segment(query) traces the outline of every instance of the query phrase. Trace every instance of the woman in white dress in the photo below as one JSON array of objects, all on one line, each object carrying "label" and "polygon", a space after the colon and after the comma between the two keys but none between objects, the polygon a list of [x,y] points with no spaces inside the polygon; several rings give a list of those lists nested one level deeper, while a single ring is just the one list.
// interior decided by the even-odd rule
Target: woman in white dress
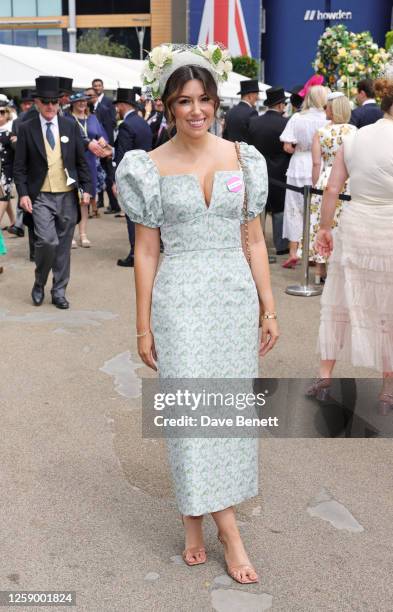
[{"label": "woman in white dress", "polygon": [[[287,172],[287,183],[293,185],[301,187],[312,184],[312,159],[311,152],[312,142],[315,132],[327,123],[325,111],[328,89],[320,85],[310,87],[306,95],[302,111],[293,115],[288,122],[280,138],[284,145],[284,150],[292,155]],[[283,238],[289,239],[289,257],[282,265],[286,268],[295,268],[298,259],[297,251],[303,232],[303,195],[287,189],[285,199],[283,230]]]},{"label": "woman in white dress", "polygon": [[[376,81],[376,89],[382,100],[381,106],[385,116],[376,122],[346,137],[336,157],[322,203],[320,230],[317,235],[317,249],[322,256],[332,255],[329,261],[329,272],[321,301],[321,317],[319,334],[320,364],[320,376],[308,390],[308,394],[322,399],[328,395],[332,373],[337,358],[350,360],[354,366],[374,368],[383,374],[383,385],[379,398],[378,410],[382,414],[387,414],[393,407],[393,146],[393,78]],[[349,176],[351,187],[351,200],[343,209],[333,242],[331,226],[336,208],[337,197]]]}]

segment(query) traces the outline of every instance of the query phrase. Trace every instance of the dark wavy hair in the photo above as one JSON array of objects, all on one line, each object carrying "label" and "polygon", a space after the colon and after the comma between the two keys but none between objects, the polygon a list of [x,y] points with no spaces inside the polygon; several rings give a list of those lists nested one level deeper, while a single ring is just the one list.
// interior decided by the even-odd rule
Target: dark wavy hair
[{"label": "dark wavy hair", "polygon": [[175,119],[173,111],[173,104],[180,95],[186,83],[191,80],[196,79],[201,82],[206,95],[214,101],[215,114],[220,106],[220,101],[217,90],[217,85],[210,71],[203,67],[196,65],[185,65],[176,69],[169,78],[167,82],[161,99],[164,105],[166,118],[168,122],[168,127],[170,132],[175,126]]}]

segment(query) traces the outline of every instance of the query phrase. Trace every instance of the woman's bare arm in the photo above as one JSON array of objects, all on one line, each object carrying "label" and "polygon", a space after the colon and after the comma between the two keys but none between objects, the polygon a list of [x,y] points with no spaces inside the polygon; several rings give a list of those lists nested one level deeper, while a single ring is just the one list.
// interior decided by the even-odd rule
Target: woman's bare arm
[{"label": "woman's bare arm", "polygon": [[[251,270],[255,283],[260,301],[262,304],[264,312],[275,313],[275,304],[271,286],[270,274],[267,249],[261,225],[260,214],[254,219],[248,221],[248,239],[251,261]],[[278,330],[277,321],[273,319],[268,319],[263,321],[262,328],[262,342],[260,352],[262,356],[268,352],[274,345],[278,338]],[[242,241],[245,249],[245,228],[242,224]]]},{"label": "woman's bare arm", "polygon": [[[143,333],[150,329],[150,325],[152,294],[153,285],[156,274],[159,261],[160,251],[160,234],[158,228],[149,228],[139,224],[135,224],[136,236],[134,259],[135,287],[136,291],[136,321],[137,333]],[[154,362],[156,358],[152,333],[148,334],[138,339],[138,352],[144,363],[155,370],[157,369]]]},{"label": "woman's bare arm", "polygon": [[348,178],[348,172],[345,163],[343,145],[338,150],[333,164],[331,173],[324,194],[322,202],[320,229],[330,229],[333,221],[338,196],[343,189],[345,182]]},{"label": "woman's bare arm", "polygon": [[284,142],[283,144],[283,148],[286,153],[292,154],[295,152],[296,146],[295,144],[287,142]]},{"label": "woman's bare arm", "polygon": [[312,183],[314,187],[317,183],[320,174],[321,168],[321,160],[322,156],[321,152],[320,141],[318,132],[316,132],[313,138],[311,151],[312,153]]}]

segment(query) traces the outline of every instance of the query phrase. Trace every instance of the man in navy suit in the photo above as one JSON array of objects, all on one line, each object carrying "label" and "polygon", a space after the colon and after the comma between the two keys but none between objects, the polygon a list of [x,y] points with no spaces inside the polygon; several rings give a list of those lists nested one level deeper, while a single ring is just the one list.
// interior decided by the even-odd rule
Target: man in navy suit
[{"label": "man in navy suit", "polygon": [[[92,87],[97,97],[94,106],[94,111],[99,121],[104,128],[108,136],[108,142],[112,147],[114,144],[114,131],[116,127],[116,115],[112,100],[104,94],[104,84],[101,78],[97,78],[92,81]],[[113,181],[113,171],[110,158],[102,158],[101,164],[106,174],[106,189],[109,200],[109,209],[105,211],[105,214],[114,214],[120,212],[120,208],[112,189]]]},{"label": "man in navy suit", "polygon": [[240,82],[240,91],[241,99],[239,104],[230,109],[227,114],[225,120],[225,124],[223,132],[223,138],[233,141],[247,142],[249,125],[251,119],[258,116],[258,112],[255,108],[259,97],[259,83],[257,79],[251,79],[249,80]]},{"label": "man in navy suit", "polygon": [[[117,93],[116,100],[113,102],[116,106],[119,115],[122,120],[118,130],[118,134],[114,146],[114,165],[116,168],[127,151],[138,149],[149,151],[152,149],[152,132],[148,123],[137,114],[137,103],[135,90],[131,89],[118,88]],[[130,251],[128,255],[125,259],[118,259],[117,265],[125,267],[133,267],[134,263],[135,228],[133,223],[126,215],[130,246]]]},{"label": "man in navy suit", "polygon": [[358,93],[356,97],[359,106],[352,111],[350,123],[358,128],[361,128],[367,125],[374,123],[383,117],[383,113],[374,98],[374,90],[373,81],[369,79],[360,80],[357,85]]}]

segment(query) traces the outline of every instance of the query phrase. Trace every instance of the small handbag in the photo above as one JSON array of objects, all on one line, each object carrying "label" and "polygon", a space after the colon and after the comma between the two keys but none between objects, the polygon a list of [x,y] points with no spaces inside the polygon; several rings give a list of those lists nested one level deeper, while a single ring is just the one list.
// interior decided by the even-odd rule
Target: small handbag
[{"label": "small handbag", "polygon": [[[238,161],[243,173],[244,191],[243,207],[242,211],[244,222],[244,234],[242,232],[242,237],[243,250],[245,254],[246,259],[251,269],[251,255],[249,243],[248,224],[248,200],[247,191],[245,185],[245,174],[244,165],[241,154],[240,149],[240,143],[236,141],[235,145]],[[259,327],[263,326],[262,325],[262,319],[264,312],[262,303],[259,298]],[[243,234],[245,239],[243,241]]]}]

